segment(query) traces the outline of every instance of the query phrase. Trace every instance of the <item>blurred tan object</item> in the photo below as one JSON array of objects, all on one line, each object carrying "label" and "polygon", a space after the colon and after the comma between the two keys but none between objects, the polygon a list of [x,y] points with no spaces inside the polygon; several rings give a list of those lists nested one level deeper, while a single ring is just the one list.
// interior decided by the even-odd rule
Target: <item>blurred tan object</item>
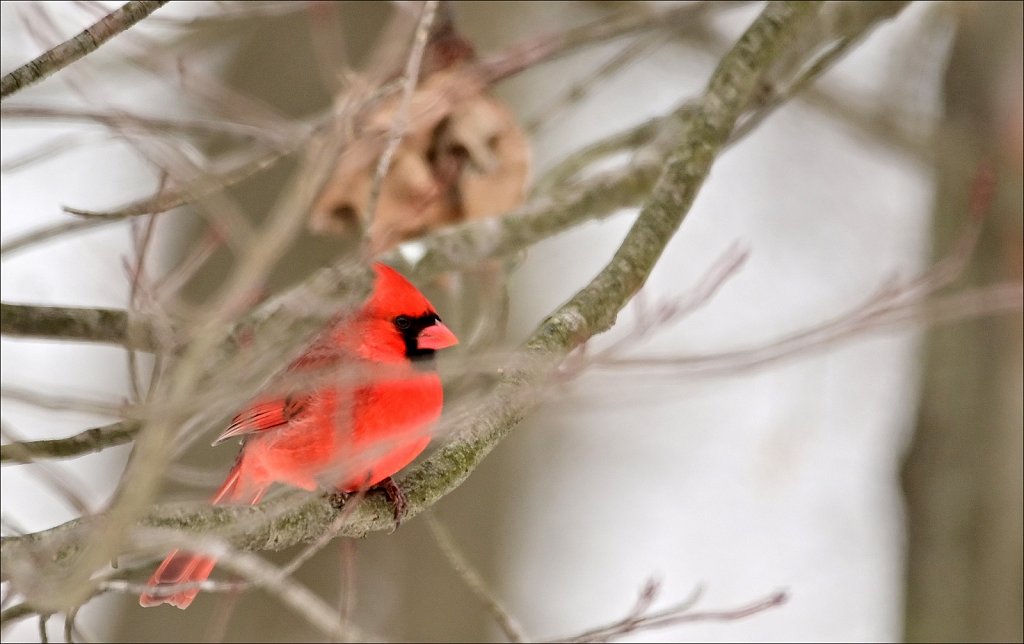
[{"label": "blurred tan object", "polygon": [[[905,640],[909,642],[962,641],[1022,641],[1024,637],[1024,533],[1024,459],[1022,385],[1022,321],[1019,314],[975,320],[930,330],[925,347],[924,387],[916,431],[902,475],[907,500],[908,536]],[[970,177],[986,164],[992,164],[998,180],[973,263],[960,282],[974,285],[1021,279],[1024,267],[1020,147],[1021,45],[1022,4],[1016,2],[955,5],[957,22],[944,84],[943,115],[934,162],[936,188],[933,238],[936,249],[948,248],[971,205]]]},{"label": "blurred tan object", "polygon": [[310,222],[312,231],[327,234],[348,234],[369,223],[368,236],[373,254],[446,224],[502,214],[519,206],[524,202],[530,155],[528,141],[514,114],[483,88],[468,66],[458,65],[435,72],[421,82],[412,95],[408,127],[381,182],[374,211],[368,213],[377,165],[400,105],[400,96],[393,96],[367,117],[353,144],[349,146],[314,206]]}]

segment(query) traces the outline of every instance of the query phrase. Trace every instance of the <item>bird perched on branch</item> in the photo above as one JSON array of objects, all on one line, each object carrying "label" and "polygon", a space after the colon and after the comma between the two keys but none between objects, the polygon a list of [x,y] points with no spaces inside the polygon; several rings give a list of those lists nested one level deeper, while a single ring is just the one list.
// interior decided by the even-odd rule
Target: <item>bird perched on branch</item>
[{"label": "bird perched on branch", "polygon": [[[237,415],[215,443],[241,436],[243,445],[226,479],[212,499],[212,503],[257,504],[271,485],[279,482],[311,491],[322,487],[344,493],[382,486],[395,505],[397,521],[405,501],[390,477],[415,459],[429,444],[431,428],[442,412],[443,388],[433,364],[433,352],[458,344],[455,335],[443,324],[429,300],[398,272],[381,264],[375,264],[376,282],[370,297],[358,312],[332,323],[289,368],[287,375],[308,381],[286,393],[277,392],[258,398]],[[139,600],[142,607],[167,603],[184,610],[198,594],[198,588],[173,591],[160,588],[207,580],[217,562],[212,557],[174,549],[154,572]]]}]

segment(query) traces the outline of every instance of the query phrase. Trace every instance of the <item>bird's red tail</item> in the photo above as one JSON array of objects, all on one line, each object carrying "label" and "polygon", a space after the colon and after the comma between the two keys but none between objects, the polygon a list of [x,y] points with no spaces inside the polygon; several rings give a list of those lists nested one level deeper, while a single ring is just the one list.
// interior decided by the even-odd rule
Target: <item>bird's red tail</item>
[{"label": "bird's red tail", "polygon": [[[140,595],[139,602],[142,607],[149,607],[166,603],[181,609],[187,608],[199,592],[199,586],[170,593],[159,589],[162,587],[176,586],[188,583],[200,583],[208,578],[216,564],[216,558],[175,549],[164,560],[147,582],[148,590]],[[238,459],[227,478],[212,499],[212,504],[233,503],[257,504],[267,488],[247,489],[241,482],[242,459]]]}]

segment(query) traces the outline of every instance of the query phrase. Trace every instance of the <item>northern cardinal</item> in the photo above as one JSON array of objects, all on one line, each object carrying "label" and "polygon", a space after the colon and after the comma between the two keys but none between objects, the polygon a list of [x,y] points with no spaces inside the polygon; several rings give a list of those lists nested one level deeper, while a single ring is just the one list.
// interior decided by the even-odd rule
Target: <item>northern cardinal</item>
[{"label": "northern cardinal", "polygon": [[[313,491],[320,486],[342,492],[353,492],[381,484],[392,494],[397,490],[389,478],[417,457],[430,441],[429,429],[442,413],[443,387],[431,361],[435,351],[458,344],[455,335],[443,324],[428,299],[400,274],[385,265],[375,264],[376,282],[371,295],[357,314],[329,326],[287,370],[294,376],[336,368],[359,369],[365,378],[360,382],[324,379],[290,395],[260,397],[237,415],[215,443],[242,435],[242,450],[211,503],[257,503],[272,484],[281,483]],[[149,589],[139,597],[142,607],[167,603],[184,610],[198,594],[198,588],[162,594],[158,587],[206,580],[217,562],[210,557],[174,549],[147,582]]]}]

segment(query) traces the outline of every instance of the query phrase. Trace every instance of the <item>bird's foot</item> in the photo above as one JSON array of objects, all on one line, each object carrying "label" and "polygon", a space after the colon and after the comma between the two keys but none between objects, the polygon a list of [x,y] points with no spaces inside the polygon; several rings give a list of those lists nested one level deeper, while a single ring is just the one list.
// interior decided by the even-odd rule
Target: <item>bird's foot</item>
[{"label": "bird's foot", "polygon": [[393,506],[395,525],[393,532],[399,528],[407,506],[407,500],[404,493],[391,477],[387,477],[378,483],[376,487],[381,490]]}]

